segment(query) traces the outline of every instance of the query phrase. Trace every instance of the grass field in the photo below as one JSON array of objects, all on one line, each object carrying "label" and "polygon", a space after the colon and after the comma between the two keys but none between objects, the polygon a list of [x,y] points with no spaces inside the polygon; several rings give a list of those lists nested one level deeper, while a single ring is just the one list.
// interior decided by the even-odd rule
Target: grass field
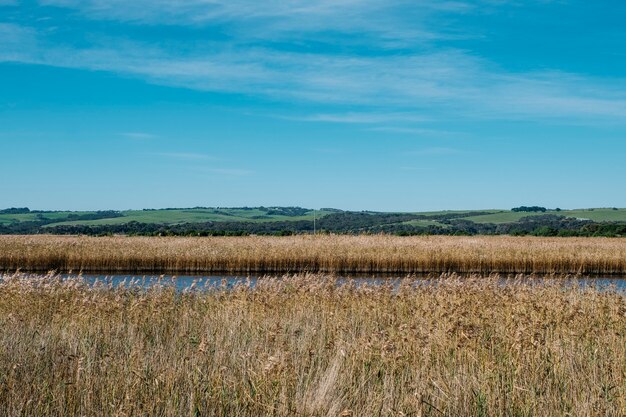
[{"label": "grass field", "polygon": [[92,214],[96,212],[76,212],[66,211],[64,212],[56,212],[34,213],[12,214],[0,214],[0,224],[7,224],[15,222],[19,222],[36,221],[40,219],[53,220],[65,219],[69,215],[78,213],[83,214]]},{"label": "grass field", "polygon": [[[255,223],[270,222],[311,221],[314,216],[313,211],[302,210],[296,215],[282,215],[280,209],[268,213],[268,209],[258,208],[245,209],[239,208],[193,208],[191,209],[143,210],[122,211],[120,217],[115,217],[96,219],[72,219],[67,216],[78,216],[96,213],[92,212],[55,212],[12,214],[0,214],[0,225],[8,225],[14,223],[45,220],[50,223],[42,226],[42,231],[55,226],[90,226],[121,225],[133,222],[148,224],[173,225],[213,222],[251,222]],[[626,222],[626,209],[595,209],[550,211],[543,213],[516,212],[500,210],[486,210],[479,212],[488,214],[481,214],[477,211],[447,211],[412,213],[409,214],[424,216],[437,216],[455,214],[465,215],[461,219],[481,223],[490,223],[497,224],[517,222],[524,217],[545,214],[553,214],[575,218],[592,220],[598,222]],[[445,224],[440,223],[436,217],[432,219],[418,219],[401,222],[401,226],[426,227],[435,226],[446,228]],[[321,218],[333,212],[319,210],[314,213],[317,218]],[[384,222],[388,226],[393,223]]]},{"label": "grass field", "polygon": [[402,224],[413,226],[423,227],[434,226],[446,227],[446,225],[434,220],[411,220],[409,221],[403,222]]},{"label": "grass field", "polygon": [[133,415],[202,416],[623,416],[626,409],[626,298],[623,294],[549,285],[537,287],[518,281],[502,287],[496,277],[457,278],[444,276],[431,286],[391,288],[338,287],[332,277],[309,275],[262,280],[255,289],[178,293],[170,289],[127,290],[85,286],[79,282],[15,275],[0,278],[0,416],[129,416]]},{"label": "grass field", "polygon": [[[300,216],[268,215],[262,211],[258,210],[246,210],[226,209],[214,210],[192,209],[184,210],[129,211],[123,212],[124,216],[116,218],[85,221],[71,221],[54,223],[50,226],[67,225],[98,225],[121,224],[127,223],[133,221],[144,223],[174,224],[191,223],[197,223],[213,221],[226,221],[230,222],[243,221],[252,222],[285,221],[313,220],[313,210]],[[327,212],[317,210],[316,215],[318,218],[328,214]]]},{"label": "grass field", "polygon": [[[56,220],[47,227],[66,225],[114,225],[125,224],[133,221],[141,223],[152,223],[170,225],[188,223],[217,222],[225,221],[232,222],[257,222],[313,220],[313,211],[308,211],[302,215],[290,216],[275,214],[268,215],[266,211],[259,208],[250,209],[222,208],[210,209],[194,208],[192,209],[155,210],[136,210],[122,211],[122,217],[118,217],[93,220],[67,220],[67,216],[73,214],[91,214],[95,212],[54,212],[15,214],[0,214],[0,224],[9,224],[14,222],[35,221],[42,219]],[[513,212],[509,210],[480,210],[491,214],[475,215],[480,211],[443,211],[410,213],[423,216],[435,216],[449,214],[467,214],[463,219],[479,223],[492,223],[496,224],[516,222],[523,217],[547,214],[552,214],[601,222],[609,221],[613,222],[626,222],[626,209],[597,208],[591,209],[552,211],[544,213]],[[403,223],[415,226],[441,225],[436,220],[425,220],[421,219]],[[319,218],[331,213],[330,211],[317,210],[315,215]]]},{"label": "grass field", "polygon": [[[313,220],[314,215],[312,210],[301,216],[268,215],[263,211],[257,209],[253,210],[223,209],[210,210],[202,209],[183,209],[181,210],[130,211],[122,212],[124,216],[116,218],[85,221],[73,221],[54,223],[53,226],[62,225],[97,225],[122,224],[134,221],[142,223],[176,224],[189,223],[197,223],[213,221],[217,222],[221,221],[236,222],[240,221],[253,222],[284,221]],[[322,211],[316,211],[315,215],[319,218],[328,214],[328,212]]]},{"label": "grass field", "polygon": [[[236,222],[240,221],[255,222],[313,220],[314,214],[312,210],[301,215],[291,216],[276,214],[269,214],[260,208],[250,209],[224,208],[208,209],[191,208],[193,209],[151,210],[130,210],[121,212],[122,217],[118,217],[94,220],[67,220],[68,215],[75,214],[81,215],[86,214],[92,214],[96,212],[56,212],[9,214],[0,214],[0,224],[8,224],[16,222],[35,221],[43,219],[48,220],[57,220],[49,226],[70,225],[107,225],[124,224],[133,221],[144,223],[173,224],[210,222],[211,221],[223,221]],[[315,215],[319,218],[328,215],[330,211],[316,210]]]},{"label": "grass field", "polygon": [[304,235],[285,237],[217,237],[199,238],[163,237],[102,237],[34,235],[30,236],[0,236],[0,270],[49,271],[155,273],[183,273],[190,274],[214,272],[273,273],[308,271],[346,273],[415,273],[426,272],[560,274],[626,274],[626,238],[550,238],[494,236],[472,237],[434,236],[419,237],[324,235]]},{"label": "grass field", "polygon": [[488,215],[472,216],[465,217],[464,219],[479,223],[492,223],[497,224],[514,222],[524,217],[550,214],[582,219],[592,220],[598,222],[626,222],[626,209],[597,208],[595,209],[567,210],[557,211],[548,211],[544,213],[536,213],[520,212],[504,211]]}]

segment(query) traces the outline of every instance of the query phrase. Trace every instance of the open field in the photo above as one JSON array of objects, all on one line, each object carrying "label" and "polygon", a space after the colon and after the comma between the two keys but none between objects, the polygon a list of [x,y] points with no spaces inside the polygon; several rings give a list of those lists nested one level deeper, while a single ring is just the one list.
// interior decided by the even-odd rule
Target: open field
[{"label": "open field", "polygon": [[[168,225],[188,223],[219,222],[259,222],[313,220],[313,210],[301,209],[289,215],[281,214],[284,208],[190,208],[188,209],[128,210],[118,212],[118,217],[112,217],[95,219],[71,217],[94,215],[98,212],[40,212],[34,213],[0,214],[0,225],[23,222],[29,222],[45,220],[50,223],[46,227],[74,225],[83,225],[92,226],[125,224],[131,222],[164,224]],[[399,213],[427,217],[433,217],[433,219],[418,219],[413,224],[422,226],[437,222],[437,216],[457,214],[463,219],[478,223],[488,223],[499,224],[516,222],[525,217],[550,214],[574,218],[591,220],[597,222],[626,222],[626,209],[598,208],[539,212],[513,212],[509,210],[471,210]],[[332,213],[334,211],[317,210],[315,215],[319,218]]]},{"label": "open field", "polygon": [[[98,212],[48,212],[34,213],[0,214],[0,224],[8,224],[18,222],[23,222],[43,220],[50,221],[49,226],[70,225],[110,225],[123,224],[131,222],[147,223],[170,224],[213,222],[254,222],[313,220],[313,210],[300,209],[297,214],[293,215],[280,214],[285,208],[268,209],[254,208],[190,208],[185,209],[137,210],[119,211],[119,217],[114,217],[98,219],[72,219],[71,216],[91,215]],[[329,214],[329,211],[317,210],[315,214],[319,218]]]},{"label": "open field", "polygon": [[332,277],[317,275],[263,279],[256,288],[179,293],[169,289],[119,289],[89,287],[78,281],[61,281],[51,276],[37,278],[19,274],[0,278],[0,415],[127,416],[131,415],[202,416],[518,416],[623,416],[626,409],[626,298],[624,294],[550,284],[538,287],[517,281],[502,287],[496,277],[438,278],[437,285],[402,288],[338,286]]},{"label": "open field", "polygon": [[0,214],[0,224],[8,224],[18,222],[27,222],[36,221],[40,219],[43,219],[51,221],[60,221],[65,220],[69,216],[76,213],[85,214],[93,214],[96,212],[79,212],[64,211],[60,212],[32,213],[6,214]]},{"label": "open field", "polygon": [[[186,210],[165,210],[143,211],[122,211],[123,217],[85,221],[70,221],[55,223],[52,225],[94,225],[123,224],[133,221],[144,223],[176,224],[187,223],[215,222],[226,221],[230,222],[239,221],[253,222],[284,221],[313,220],[313,211],[308,212],[297,216],[271,215],[259,210],[248,210],[226,209],[213,210],[195,209],[190,209]],[[322,211],[315,214],[318,218],[328,214]]]},{"label": "open field", "polygon": [[534,216],[541,216],[549,214],[579,219],[590,220],[597,222],[622,222],[626,221],[626,209],[598,208],[593,209],[565,210],[557,211],[551,210],[544,212],[521,212],[503,211],[491,214],[476,216],[469,215],[463,219],[479,223],[491,223],[498,224],[515,222],[525,217]]},{"label": "open field", "polygon": [[[78,215],[93,214],[97,212],[52,212],[8,214],[0,214],[0,224],[8,224],[18,222],[34,221],[41,219],[52,221],[48,226],[71,225],[112,225],[128,223],[132,221],[143,223],[175,224],[188,223],[245,221],[250,222],[313,220],[313,210],[304,209],[302,214],[289,216],[276,214],[268,214],[266,210],[258,208],[190,208],[186,209],[127,210],[120,211],[121,216],[94,220],[68,220],[68,215]],[[427,216],[435,216],[449,214],[463,214],[472,215],[472,211],[447,211],[410,213]],[[315,215],[319,218],[331,213],[331,211],[316,210]],[[495,209],[494,213],[499,212]]]},{"label": "open field", "polygon": [[442,223],[432,220],[412,220],[404,222],[401,224],[416,226],[422,227],[435,226],[446,227],[446,225]]},{"label": "open field", "polygon": [[492,236],[476,237],[431,236],[423,237],[305,235],[286,237],[215,237],[201,238],[153,237],[86,237],[41,235],[37,236],[0,236],[0,270],[9,271],[63,271],[191,274],[217,272],[272,273],[312,271],[342,273],[416,273],[425,272],[557,274],[626,274],[626,238],[552,238]]},{"label": "open field", "polygon": [[397,212],[345,211],[333,209],[312,210],[300,207],[269,207],[203,208],[198,207],[187,209],[153,209],[122,211],[67,212],[31,211],[27,208],[12,208],[0,210],[0,235],[32,235],[45,234],[72,235],[195,236],[276,235],[311,234],[314,230],[337,234],[390,234],[402,236],[413,235],[457,235],[469,236],[492,235],[514,235],[574,237],[626,237],[626,209],[603,208],[538,212],[502,210],[419,212]]}]

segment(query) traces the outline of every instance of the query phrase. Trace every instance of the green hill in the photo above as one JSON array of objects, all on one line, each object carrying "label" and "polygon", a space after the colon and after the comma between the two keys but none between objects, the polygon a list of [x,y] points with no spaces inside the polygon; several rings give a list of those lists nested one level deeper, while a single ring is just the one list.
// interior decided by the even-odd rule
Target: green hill
[{"label": "green hill", "polygon": [[154,235],[169,234],[182,235],[310,233],[314,230],[313,219],[317,217],[316,230],[337,233],[445,234],[532,234],[552,236],[621,236],[626,234],[623,230],[626,226],[626,209],[608,208],[598,208],[567,210],[550,210],[540,207],[523,207],[512,210],[483,210],[420,212],[353,212],[334,209],[313,210],[299,207],[241,207],[237,208],[198,207],[117,211],[32,211],[26,208],[16,208],[0,210],[0,234],[24,234],[47,233],[72,234],[137,234]]},{"label": "green hill", "polygon": [[[45,227],[75,225],[89,226],[102,225],[116,225],[136,222],[150,224],[162,224],[171,225],[189,223],[222,222],[263,222],[284,221],[313,220],[314,216],[314,210],[297,207],[257,207],[253,208],[244,207],[240,208],[213,208],[149,209],[145,210],[72,212],[68,211],[31,211],[27,213],[3,213],[12,209],[0,210],[0,225],[5,225],[23,222],[46,222]],[[336,211],[332,209],[315,210],[315,216],[319,218]]]}]

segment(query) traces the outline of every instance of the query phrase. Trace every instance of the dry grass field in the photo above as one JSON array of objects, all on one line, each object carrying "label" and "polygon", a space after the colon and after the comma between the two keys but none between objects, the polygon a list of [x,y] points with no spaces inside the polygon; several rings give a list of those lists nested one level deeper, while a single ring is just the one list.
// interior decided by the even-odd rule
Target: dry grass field
[{"label": "dry grass field", "polygon": [[261,280],[255,288],[180,293],[170,288],[126,289],[87,286],[80,281],[61,281],[51,275],[40,278],[15,273],[0,278],[0,416],[344,416],[624,416],[626,412],[626,295],[562,285],[563,281],[538,287],[519,280],[504,286],[496,278],[443,276],[429,285],[401,288],[338,286],[334,278],[322,275],[305,275]]},{"label": "dry grass field", "polygon": [[48,271],[154,273],[188,273],[233,272],[256,273],[313,272],[356,273],[380,272],[405,273],[435,272],[527,274],[626,274],[626,238],[557,238],[496,236],[468,237],[435,236],[421,237],[361,236],[229,237],[190,238],[170,237],[90,237],[58,236],[0,236],[0,271]]}]

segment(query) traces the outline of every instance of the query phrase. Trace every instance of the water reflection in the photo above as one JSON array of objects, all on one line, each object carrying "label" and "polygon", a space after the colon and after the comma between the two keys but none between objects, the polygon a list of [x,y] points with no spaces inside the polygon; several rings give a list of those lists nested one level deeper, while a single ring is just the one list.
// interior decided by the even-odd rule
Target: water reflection
[{"label": "water reflection", "polygon": [[[85,275],[65,274],[60,277],[65,280],[79,278],[89,285],[100,285],[114,287],[124,287],[149,288],[158,286],[174,288],[178,291],[197,291],[221,288],[230,289],[239,286],[254,288],[258,282],[269,276],[247,276],[225,275],[198,276],[148,275],[143,276],[133,275]],[[614,290],[620,292],[626,292],[626,278],[620,277],[595,277],[553,278],[531,277],[521,279],[513,277],[498,278],[499,283],[504,286],[522,282],[531,285],[561,284],[568,285],[577,285],[582,288],[594,287],[601,290]],[[357,287],[386,285],[396,289],[401,285],[435,285],[443,281],[437,276],[340,276],[336,278],[337,285],[353,285]],[[281,279],[281,277],[271,277]]]}]

